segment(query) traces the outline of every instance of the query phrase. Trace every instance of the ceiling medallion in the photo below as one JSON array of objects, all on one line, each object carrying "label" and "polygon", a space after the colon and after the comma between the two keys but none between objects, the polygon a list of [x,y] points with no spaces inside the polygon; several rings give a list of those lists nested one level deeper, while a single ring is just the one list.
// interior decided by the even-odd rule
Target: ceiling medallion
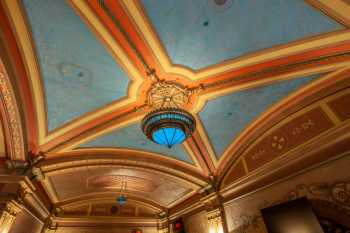
[{"label": "ceiling medallion", "polygon": [[187,88],[179,84],[158,79],[152,85],[148,92],[147,100],[147,104],[155,110],[145,116],[142,122],[142,129],[145,135],[153,142],[170,148],[174,145],[183,143],[187,138],[191,136],[195,129],[195,119],[191,114],[183,109],[189,103],[191,94],[193,94],[193,90]]},{"label": "ceiling medallion", "polygon": [[163,108],[178,108],[183,106],[189,103],[190,96],[192,91],[178,84],[171,82],[162,81],[158,81],[153,84],[148,92],[147,100],[147,104],[152,107],[156,109]]}]

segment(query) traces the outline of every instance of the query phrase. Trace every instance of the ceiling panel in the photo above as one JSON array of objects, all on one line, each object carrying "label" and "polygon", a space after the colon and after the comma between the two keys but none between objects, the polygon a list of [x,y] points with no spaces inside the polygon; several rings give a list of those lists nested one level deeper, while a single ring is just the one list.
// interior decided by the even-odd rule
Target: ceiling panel
[{"label": "ceiling panel", "polygon": [[[114,194],[116,198],[121,192],[121,185],[116,183],[121,176],[126,181],[126,194],[128,197],[128,194],[148,199],[163,206],[166,206],[183,197],[194,189],[191,185],[161,174],[154,172],[138,169],[102,166],[100,167],[84,167],[53,175],[49,177],[60,201],[75,198],[79,196],[95,194],[108,193],[108,195]],[[89,180],[93,179],[97,176],[101,178],[105,177],[105,185],[93,186],[89,185]]]},{"label": "ceiling panel", "polygon": [[24,0],[23,4],[27,14],[32,31],[36,52],[40,67],[46,100],[46,106],[48,126],[49,131],[50,131],[88,112],[93,111],[111,102],[118,100],[127,95],[129,80],[121,66],[118,64],[95,35],[74,11],[67,1],[45,0]]},{"label": "ceiling panel", "polygon": [[217,157],[220,158],[224,151],[237,136],[255,119],[261,114],[274,104],[281,100],[299,88],[306,85],[312,81],[323,75],[324,74],[320,74],[311,76],[279,82],[268,86],[262,86],[241,91],[226,95],[209,101],[200,113],[200,117],[205,127],[216,153]]},{"label": "ceiling panel", "polygon": [[345,28],[302,0],[294,0],[290,1],[282,0],[220,0],[142,0],[143,6],[171,60],[175,64],[183,65],[196,70],[214,64],[249,53],[264,49],[328,32]]}]

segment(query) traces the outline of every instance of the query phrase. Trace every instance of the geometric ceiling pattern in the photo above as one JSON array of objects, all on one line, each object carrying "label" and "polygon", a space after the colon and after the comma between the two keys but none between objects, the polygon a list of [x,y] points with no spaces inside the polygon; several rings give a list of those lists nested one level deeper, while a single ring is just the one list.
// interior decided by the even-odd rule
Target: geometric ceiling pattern
[{"label": "geometric ceiling pattern", "polygon": [[[313,142],[331,143],[329,134],[340,140],[340,132],[349,125],[350,113],[343,108],[350,100],[349,82],[350,52],[350,18],[339,6],[349,5],[346,1],[334,0],[338,4],[330,4],[323,0],[304,1],[254,0],[239,1],[235,0],[120,0],[59,1],[53,0],[0,0],[0,28],[9,51],[10,64],[15,64],[15,72],[8,72],[15,88],[17,95],[13,95],[13,102],[21,108],[18,122],[23,122],[23,145],[11,138],[21,133],[10,133],[9,126],[15,121],[4,118],[4,135],[7,148],[22,146],[23,150],[34,157],[40,154],[46,158],[37,165],[45,176],[38,183],[53,208],[60,209],[59,216],[100,216],[123,215],[135,217],[139,214],[149,217],[164,210],[178,210],[185,199],[193,197],[210,185],[225,190],[233,184],[236,197],[249,185],[253,186],[268,175],[287,166],[283,161],[295,159],[319,162],[332,153],[306,159],[308,148],[322,149]],[[182,144],[169,149],[155,144],[147,139],[141,129],[141,118],[157,108],[151,98],[166,99],[176,90],[186,97],[179,101],[179,106],[195,116],[197,127],[192,136]],[[126,194],[130,202],[124,211],[115,208],[115,198],[121,193],[122,182],[126,182]],[[291,168],[305,169],[299,164]],[[0,86],[2,94],[4,86],[3,81]]]}]

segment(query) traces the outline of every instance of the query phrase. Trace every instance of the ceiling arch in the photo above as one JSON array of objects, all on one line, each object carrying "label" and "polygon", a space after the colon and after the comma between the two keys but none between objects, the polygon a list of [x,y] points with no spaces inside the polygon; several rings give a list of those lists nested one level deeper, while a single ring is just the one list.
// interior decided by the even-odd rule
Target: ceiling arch
[{"label": "ceiling arch", "polygon": [[[89,204],[100,204],[104,203],[106,204],[117,205],[116,198],[117,198],[116,193],[112,192],[105,192],[107,193],[90,194],[82,195],[71,198],[62,202],[55,203],[55,208],[65,208],[69,209],[75,207],[85,206]],[[140,206],[150,209],[156,213],[159,213],[167,209],[163,206],[156,202],[151,199],[147,198],[142,195],[128,192],[129,193],[125,193],[127,200],[136,203]]]},{"label": "ceiling arch", "polygon": [[175,204],[181,199],[185,198],[191,195],[207,184],[208,180],[205,176],[198,171],[190,167],[186,168],[174,165],[171,167],[169,161],[165,160],[162,162],[155,164],[153,159],[136,155],[133,159],[129,158],[130,154],[134,154],[134,152],[120,154],[119,156],[113,155],[113,150],[109,151],[110,155],[106,155],[107,150],[98,150],[94,152],[81,150],[80,152],[74,151],[63,156],[51,157],[40,164],[40,168],[46,178],[41,182],[48,192],[51,199],[57,204],[74,202],[74,200],[84,200],[90,197],[105,196],[116,196],[120,191],[120,179],[126,179],[127,188],[126,193],[132,197],[143,198],[151,203],[158,203],[159,206],[168,207]]},{"label": "ceiling arch", "polygon": [[65,203],[56,207],[59,208],[58,216],[64,217],[65,216],[78,216],[85,215],[86,217],[93,216],[106,216],[113,217],[117,216],[124,217],[145,217],[154,218],[157,214],[164,210],[162,207],[153,202],[147,202],[147,200],[142,199],[134,197],[128,196],[128,201],[126,205],[121,207],[117,205],[115,198],[102,197],[90,199],[84,199],[84,201],[74,201],[69,203]]},{"label": "ceiling arch", "polygon": [[154,163],[154,156],[151,156],[147,153],[141,151],[108,149],[98,149],[90,150],[81,149],[70,152],[46,155],[46,160],[40,163],[40,165],[44,172],[54,172],[62,169],[78,167],[82,167],[87,164],[96,165],[102,164],[138,167],[143,167],[147,169],[152,169],[190,181],[197,185],[202,186],[209,182],[207,175],[202,171],[190,165],[167,159],[161,156],[157,156],[157,163]]},{"label": "ceiling arch", "polygon": [[[141,198],[139,193],[146,193],[142,202],[168,209],[199,191],[203,187],[218,181],[226,187],[243,180],[279,158],[300,148],[304,144],[293,137],[288,131],[298,134],[308,127],[304,142],[308,142],[346,126],[349,113],[339,106],[349,103],[348,97],[350,57],[350,44],[349,17],[344,14],[343,7],[348,6],[346,2],[338,0],[331,6],[322,0],[312,0],[283,3],[276,0],[271,7],[253,7],[252,1],[225,1],[226,6],[219,6],[213,1],[180,1],[176,5],[167,0],[157,4],[152,0],[136,1],[93,0],[89,1],[71,0],[56,2],[53,8],[49,0],[5,0],[1,3],[1,31],[4,35],[10,60],[19,67],[13,83],[24,83],[14,89],[23,101],[15,101],[28,127],[19,127],[23,136],[27,130],[27,139],[32,157],[43,153],[46,159],[38,164],[46,177],[41,182],[54,204],[76,204],[81,201],[92,202],[93,197],[110,198],[117,193],[122,176],[134,185],[128,190],[130,197]],[[193,114],[197,122],[197,130],[184,144],[171,150],[158,147],[147,140],[138,126],[145,115],[156,108],[149,99],[154,90],[164,92],[164,86],[180,89],[188,96],[181,106]],[[182,19],[191,22],[182,27],[178,26]],[[89,186],[92,179],[101,186]],[[197,7],[198,11],[193,14],[189,10]],[[263,17],[262,22],[258,21],[253,17]],[[311,126],[319,124],[318,131]],[[50,20],[44,22],[40,19],[46,17]],[[265,23],[269,27],[258,27]],[[273,148],[281,151],[270,152]],[[91,196],[84,194],[90,190]],[[72,182],[66,182],[69,176]],[[180,17],[180,22],[173,18]]]}]

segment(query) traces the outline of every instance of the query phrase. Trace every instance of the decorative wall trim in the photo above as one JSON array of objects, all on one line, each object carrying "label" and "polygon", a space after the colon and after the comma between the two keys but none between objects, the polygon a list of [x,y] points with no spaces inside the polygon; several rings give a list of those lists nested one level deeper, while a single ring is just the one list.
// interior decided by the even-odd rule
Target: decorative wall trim
[{"label": "decorative wall trim", "polygon": [[13,160],[26,160],[26,156],[23,136],[24,136],[23,128],[14,92],[9,78],[4,65],[0,57],[0,87],[1,113],[5,130],[5,137],[7,142],[8,148],[7,147],[9,157]]}]

